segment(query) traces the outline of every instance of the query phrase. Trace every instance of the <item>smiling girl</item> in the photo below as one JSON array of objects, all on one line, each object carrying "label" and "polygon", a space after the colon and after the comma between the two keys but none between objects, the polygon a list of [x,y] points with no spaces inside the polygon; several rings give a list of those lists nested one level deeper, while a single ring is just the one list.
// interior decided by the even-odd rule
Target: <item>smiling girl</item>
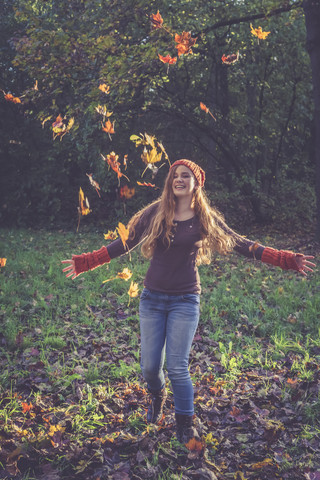
[{"label": "smiling girl", "polygon": [[[141,338],[141,368],[150,393],[150,404],[147,414],[147,422],[157,423],[162,419],[164,406],[167,396],[164,373],[164,359],[173,391],[178,441],[185,443],[199,435],[193,425],[194,405],[193,387],[189,372],[189,355],[194,335],[198,324],[201,286],[197,266],[202,263],[209,264],[214,253],[226,254],[234,250],[239,254],[287,269],[295,270],[306,276],[315,265],[308,260],[314,257],[265,247],[242,237],[229,228],[224,221],[223,216],[214,208],[210,206],[204,192],[205,173],[201,167],[187,159],[177,160],[170,168],[161,197],[140,211],[130,220],[128,227],[130,234],[127,243],[130,250],[142,242],[141,250],[144,256],[151,260],[145,279],[139,307]],[[83,272],[94,269],[127,252],[119,238],[105,247],[93,252],[80,255],[73,255],[72,259],[61,261],[69,266],[63,269],[67,277],[75,278]]]}]

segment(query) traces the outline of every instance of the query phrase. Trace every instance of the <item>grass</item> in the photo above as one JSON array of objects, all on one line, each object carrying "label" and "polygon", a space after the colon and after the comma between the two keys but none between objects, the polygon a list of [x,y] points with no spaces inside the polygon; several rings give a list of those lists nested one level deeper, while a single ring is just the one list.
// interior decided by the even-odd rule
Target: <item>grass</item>
[{"label": "grass", "polygon": [[[171,410],[162,428],[145,425],[146,393],[139,365],[139,334],[138,299],[132,299],[128,307],[129,282],[118,279],[102,284],[103,280],[113,277],[127,265],[133,272],[132,280],[139,283],[141,290],[148,263],[137,253],[113,261],[108,265],[82,275],[74,281],[65,278],[60,261],[73,254],[97,249],[104,243],[102,234],[36,231],[32,230],[0,230],[0,257],[7,257],[7,264],[0,272],[0,421],[2,425],[1,442],[8,438],[19,449],[16,478],[30,479],[49,462],[51,472],[58,472],[64,478],[84,478],[109,458],[109,471],[105,470],[101,477],[116,472],[126,478],[128,462],[136,455],[136,466],[130,470],[132,478],[188,478],[188,471],[194,467],[186,450],[174,439],[172,423],[172,393],[167,402]],[[295,480],[294,467],[301,474],[314,458],[306,453],[304,457],[296,446],[297,438],[318,441],[320,433],[320,398],[314,386],[319,376],[320,346],[320,317],[319,272],[315,272],[305,279],[293,272],[286,272],[233,255],[226,258],[217,258],[213,265],[200,267],[202,286],[201,319],[190,357],[192,378],[196,388],[196,411],[206,426],[207,465],[214,461],[224,468],[224,437],[210,433],[210,424],[216,424],[211,410],[218,407],[223,414],[219,419],[229,418],[233,398],[237,398],[239,407],[245,409],[252,390],[254,402],[275,412],[268,402],[276,396],[280,402],[298,405],[300,429],[289,443],[290,459],[284,459],[280,467]],[[281,436],[280,419],[274,418],[264,425],[269,438]],[[241,433],[241,423],[239,419],[240,451],[247,451],[248,432]],[[280,237],[265,243],[286,248],[290,239]],[[117,457],[114,445],[121,446],[125,458]],[[31,459],[36,450],[40,459],[38,463]],[[32,409],[22,412],[23,404],[32,405]],[[226,472],[234,478],[235,470]],[[227,432],[225,424],[221,431]]]}]

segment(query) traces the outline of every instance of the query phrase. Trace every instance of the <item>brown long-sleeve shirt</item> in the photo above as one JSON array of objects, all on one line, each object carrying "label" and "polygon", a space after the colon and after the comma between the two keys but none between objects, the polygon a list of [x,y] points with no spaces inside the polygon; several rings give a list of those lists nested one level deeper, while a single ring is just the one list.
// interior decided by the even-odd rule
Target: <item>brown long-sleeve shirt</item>
[{"label": "brown long-sleeve shirt", "polygon": [[[174,221],[174,225],[170,237],[171,241],[169,247],[164,237],[164,232],[160,235],[144,281],[144,286],[148,289],[174,295],[190,293],[201,293],[200,279],[196,263],[196,259],[198,251],[201,246],[201,230],[199,218],[195,216],[193,218],[183,221]],[[264,247],[261,245],[257,246],[254,242],[240,236],[224,224],[222,227],[229,233],[236,238],[236,245],[233,249],[240,254],[250,258],[255,258],[260,260]],[[150,206],[139,221],[135,228],[135,236],[126,242],[130,251],[143,240],[143,235],[159,205],[155,204]],[[120,256],[127,252],[122,243],[121,239],[117,239],[106,247],[111,259]]]}]

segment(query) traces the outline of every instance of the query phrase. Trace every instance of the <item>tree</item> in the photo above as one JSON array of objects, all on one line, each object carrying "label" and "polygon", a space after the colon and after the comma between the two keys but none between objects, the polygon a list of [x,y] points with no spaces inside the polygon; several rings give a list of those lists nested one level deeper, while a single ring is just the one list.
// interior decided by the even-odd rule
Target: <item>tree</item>
[{"label": "tree", "polygon": [[[117,180],[112,172],[107,173],[100,156],[115,149],[121,154],[128,153],[131,160],[129,177],[134,181],[141,173],[140,154],[128,140],[131,134],[148,131],[163,140],[171,158],[179,156],[199,157],[208,174],[208,187],[214,191],[221,191],[221,185],[225,185],[225,196],[233,204],[241,196],[250,205],[256,220],[263,221],[270,217],[278,203],[291,201],[295,209],[300,193],[312,177],[311,168],[304,146],[309,136],[309,113],[310,69],[303,50],[305,31],[303,12],[299,1],[231,2],[226,10],[224,2],[187,1],[182,4],[176,0],[146,3],[141,0],[128,0],[124,10],[122,0],[107,2],[100,0],[73,0],[64,4],[58,1],[16,0],[16,20],[21,31],[10,39],[16,50],[13,66],[28,75],[29,85],[25,90],[24,112],[38,119],[40,123],[51,117],[44,125],[44,131],[51,134],[51,122],[59,115],[75,119],[74,126],[61,142],[56,138],[50,157],[56,163],[61,186],[54,193],[63,197],[61,204],[71,204],[71,198],[75,198],[78,181],[89,170],[93,171],[112,202],[116,201],[115,191]],[[95,109],[103,102],[113,114],[116,132],[111,143],[101,128],[101,119]],[[177,55],[174,33],[190,32],[197,41],[192,55]],[[266,41],[253,37],[250,32],[250,22],[258,21],[271,33]],[[163,14],[165,28],[151,30],[150,17],[159,10]],[[169,68],[159,61],[158,53],[179,56],[177,63]],[[240,51],[239,61],[233,65],[222,64],[221,56]],[[199,108],[200,101],[206,103],[218,118],[216,122]],[[107,95],[98,89],[102,82],[111,88]],[[37,91],[31,88],[37,80],[39,87]],[[162,168],[158,175],[166,174]]]},{"label": "tree", "polygon": [[314,140],[314,147],[313,152],[316,169],[316,187],[317,209],[317,216],[316,237],[319,242],[320,240],[320,27],[320,0],[305,0],[303,4],[307,32],[306,45],[310,56],[312,72],[314,104],[314,130],[313,134]]}]

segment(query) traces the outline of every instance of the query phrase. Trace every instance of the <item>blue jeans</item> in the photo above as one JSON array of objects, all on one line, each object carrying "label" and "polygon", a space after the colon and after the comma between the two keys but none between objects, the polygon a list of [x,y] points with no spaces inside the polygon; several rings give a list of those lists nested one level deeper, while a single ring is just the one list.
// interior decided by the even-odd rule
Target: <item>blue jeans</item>
[{"label": "blue jeans", "polygon": [[190,349],[199,319],[200,298],[198,294],[169,295],[145,289],[141,293],[139,310],[140,318],[141,344],[141,367],[143,375],[151,391],[160,390],[166,384],[163,371],[165,356],[168,375],[171,382],[174,399],[176,413],[186,415],[194,415],[194,394],[188,366]]}]

